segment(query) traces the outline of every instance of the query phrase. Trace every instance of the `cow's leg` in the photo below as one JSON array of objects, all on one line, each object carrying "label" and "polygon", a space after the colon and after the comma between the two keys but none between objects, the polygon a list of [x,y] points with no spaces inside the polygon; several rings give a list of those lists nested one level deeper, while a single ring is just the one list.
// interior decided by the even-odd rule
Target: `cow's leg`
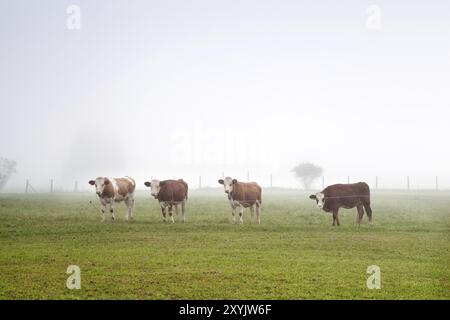
[{"label": "cow's leg", "polygon": [[165,204],[162,203],[160,204],[162,212],[163,222],[164,224],[166,221],[166,208]]},{"label": "cow's leg", "polygon": [[241,224],[243,224],[243,214],[244,208],[241,204],[239,207],[240,225]]},{"label": "cow's leg", "polygon": [[179,222],[179,205],[177,205],[179,204],[175,205],[176,217],[176,221]]},{"label": "cow's leg", "polygon": [[100,221],[105,222],[106,218],[106,203],[107,205],[106,201],[102,200],[101,199],[101,204],[102,220]]},{"label": "cow's leg", "polygon": [[125,220],[128,221],[131,219],[132,215],[132,210],[133,200],[130,198],[128,198],[125,200],[126,210]]},{"label": "cow's leg", "polygon": [[133,214],[135,200],[134,199],[134,194],[133,192],[130,196],[130,205],[129,214],[129,218],[132,219],[134,218],[134,212]]},{"label": "cow's leg", "polygon": [[186,220],[186,216],[185,207],[186,201],[185,200],[181,203],[182,217],[182,221],[184,224]]},{"label": "cow's leg", "polygon": [[258,201],[256,204],[256,213],[257,223],[260,224],[260,215],[261,205]]},{"label": "cow's leg", "polygon": [[364,206],[364,208],[368,217],[369,223],[370,224],[372,224],[372,210],[370,206],[370,203],[365,203]]},{"label": "cow's leg", "polygon": [[339,225],[338,218],[338,209],[334,209],[332,215],[333,213],[333,224],[331,225],[335,226],[337,222],[338,226]]},{"label": "cow's leg", "polygon": [[173,225],[174,222],[173,213],[173,206],[171,203],[169,206],[169,211],[170,221]]},{"label": "cow's leg", "polygon": [[231,206],[232,210],[232,223],[235,224],[236,222],[236,208],[237,208],[236,206],[232,204]]},{"label": "cow's leg", "polygon": [[250,223],[251,223],[253,222],[254,214],[255,205],[251,205],[253,206],[250,206],[250,210],[251,216]]},{"label": "cow's leg", "polygon": [[357,208],[357,223],[358,227],[360,225],[363,218],[364,212],[363,206],[362,205],[358,205]]},{"label": "cow's leg", "polygon": [[110,209],[111,217],[112,221],[115,221],[114,206],[114,201],[112,198],[110,201]]},{"label": "cow's leg", "polygon": [[340,225],[338,214],[338,210],[336,210],[336,222],[337,226],[341,226]]}]

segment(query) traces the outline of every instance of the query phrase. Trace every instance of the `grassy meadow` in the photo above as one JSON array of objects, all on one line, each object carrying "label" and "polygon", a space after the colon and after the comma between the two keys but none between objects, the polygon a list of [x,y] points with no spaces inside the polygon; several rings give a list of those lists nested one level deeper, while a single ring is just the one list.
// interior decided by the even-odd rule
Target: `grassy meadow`
[{"label": "grassy meadow", "polygon": [[[366,214],[360,227],[355,227],[356,209],[340,211],[341,227],[332,227],[331,214],[320,212],[306,194],[298,190],[263,190],[262,225],[250,224],[250,210],[244,210],[244,225],[232,225],[229,204],[221,189],[192,191],[187,205],[187,224],[163,224],[158,203],[146,193],[138,193],[135,208],[135,221],[124,222],[125,205],[116,205],[116,222],[107,221],[102,223],[98,212],[88,203],[90,199],[98,206],[94,193],[60,194],[0,194],[0,299],[450,299],[450,192],[419,192],[381,191],[372,193],[374,225],[369,227]],[[78,265],[81,269],[81,290],[66,289],[66,270],[69,265]],[[381,289],[370,290],[366,287],[367,269],[371,264],[381,267]]]}]

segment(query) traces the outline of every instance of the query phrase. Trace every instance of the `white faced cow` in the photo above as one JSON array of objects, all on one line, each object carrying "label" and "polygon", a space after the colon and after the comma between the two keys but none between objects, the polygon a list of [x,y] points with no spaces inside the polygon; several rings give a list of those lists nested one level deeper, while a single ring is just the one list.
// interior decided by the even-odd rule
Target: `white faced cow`
[{"label": "white faced cow", "polygon": [[251,220],[253,220],[254,210],[255,205],[256,207],[256,215],[258,224],[260,224],[260,220],[261,198],[261,187],[255,182],[250,182],[246,183],[238,181],[229,177],[224,178],[217,181],[224,186],[224,190],[228,197],[232,210],[232,222],[236,224],[236,210],[239,206],[240,223],[243,224],[243,209],[249,207],[251,212]]},{"label": "white faced cow", "polygon": [[357,223],[359,226],[364,214],[364,208],[365,210],[371,225],[372,221],[372,210],[370,204],[370,189],[368,184],[364,182],[358,182],[360,183],[346,184],[337,184],[329,186],[320,192],[309,196],[310,198],[316,201],[318,208],[327,212],[332,212],[333,216],[333,226],[340,225],[338,214],[339,208],[344,208],[348,209],[357,207]]},{"label": "white faced cow", "polygon": [[150,188],[151,195],[158,200],[162,211],[163,222],[166,222],[166,209],[168,206],[169,210],[170,222],[174,224],[173,211],[173,207],[175,206],[176,213],[178,222],[178,205],[182,204],[181,205],[182,215],[182,220],[184,224],[186,220],[185,212],[185,208],[186,202],[188,198],[188,185],[183,179],[173,180],[168,180],[160,181],[155,179],[150,182],[145,182],[144,185]]},{"label": "white faced cow", "polygon": [[136,184],[134,180],[128,176],[123,178],[115,178],[99,177],[94,180],[90,180],[89,184],[95,186],[98,197],[102,206],[101,210],[103,215],[102,221],[105,221],[105,216],[106,206],[109,204],[113,222],[115,220],[114,209],[114,203],[124,201],[127,207],[126,216],[125,216],[127,221],[133,218],[134,194]]}]

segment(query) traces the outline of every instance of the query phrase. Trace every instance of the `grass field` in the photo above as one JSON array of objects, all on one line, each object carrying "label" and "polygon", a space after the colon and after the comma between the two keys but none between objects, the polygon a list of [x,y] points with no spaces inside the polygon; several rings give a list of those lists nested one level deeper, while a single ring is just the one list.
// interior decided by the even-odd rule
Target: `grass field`
[{"label": "grass field", "polygon": [[[161,215],[157,202],[144,193],[137,194],[134,222],[124,222],[124,204],[116,205],[118,221],[101,223],[100,215],[87,203],[95,198],[93,193],[32,195],[0,194],[0,299],[272,299],[450,299],[450,192],[376,192],[372,194],[374,225],[369,227],[366,215],[360,228],[354,226],[356,210],[340,210],[341,227],[331,227],[331,214],[319,211],[303,192],[294,190],[263,190],[262,225],[250,224],[248,209],[244,213],[244,225],[232,225],[229,205],[222,190],[191,191],[187,207],[187,224],[161,224]],[[66,289],[66,268],[73,263],[81,268],[81,290]],[[370,264],[381,267],[381,290],[370,290],[366,288],[367,268]]]}]

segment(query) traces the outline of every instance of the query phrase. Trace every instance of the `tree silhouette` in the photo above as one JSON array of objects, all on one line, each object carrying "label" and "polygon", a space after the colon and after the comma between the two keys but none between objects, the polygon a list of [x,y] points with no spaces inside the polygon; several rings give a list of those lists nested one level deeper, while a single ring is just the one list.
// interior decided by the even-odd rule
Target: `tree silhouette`
[{"label": "tree silhouette", "polygon": [[312,163],[308,162],[305,162],[300,164],[291,170],[291,172],[294,172],[295,176],[301,181],[304,186],[305,190],[309,190],[311,186],[316,179],[322,175],[323,171],[322,167],[317,166]]},{"label": "tree silhouette", "polygon": [[4,187],[11,176],[12,174],[16,172],[16,165],[17,165],[16,161],[10,160],[6,158],[0,158],[0,190]]}]

